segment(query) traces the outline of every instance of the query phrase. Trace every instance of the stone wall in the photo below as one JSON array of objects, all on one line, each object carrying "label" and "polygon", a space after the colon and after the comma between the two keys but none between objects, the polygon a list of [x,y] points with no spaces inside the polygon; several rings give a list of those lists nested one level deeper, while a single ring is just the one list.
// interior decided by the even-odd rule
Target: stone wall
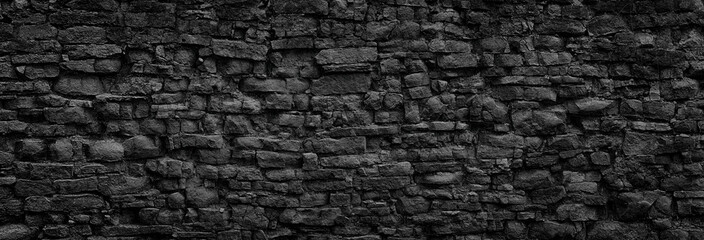
[{"label": "stone wall", "polygon": [[88,239],[92,240],[173,239],[344,239],[355,240],[450,239],[704,239],[704,96],[699,86],[704,77],[704,5],[701,0],[267,0],[3,0],[0,7],[0,239]]}]

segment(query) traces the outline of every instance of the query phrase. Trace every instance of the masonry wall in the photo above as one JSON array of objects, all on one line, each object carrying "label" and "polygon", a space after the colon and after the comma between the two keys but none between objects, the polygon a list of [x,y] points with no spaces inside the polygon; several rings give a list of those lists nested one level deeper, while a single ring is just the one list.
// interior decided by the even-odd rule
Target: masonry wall
[{"label": "masonry wall", "polygon": [[0,7],[0,239],[221,239],[347,239],[351,240],[402,239],[704,239],[704,153],[700,131],[704,129],[704,93],[699,89],[704,76],[704,5],[701,0],[615,1],[577,0],[184,0],[140,1],[92,0],[3,0]]}]

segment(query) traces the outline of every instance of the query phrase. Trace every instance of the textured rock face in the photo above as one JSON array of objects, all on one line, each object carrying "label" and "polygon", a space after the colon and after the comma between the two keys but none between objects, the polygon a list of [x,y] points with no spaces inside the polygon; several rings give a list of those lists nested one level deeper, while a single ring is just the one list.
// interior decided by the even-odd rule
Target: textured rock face
[{"label": "textured rock face", "polygon": [[0,240],[41,239],[131,240],[146,239],[333,239],[337,240],[476,239],[704,239],[704,150],[702,145],[704,122],[704,2],[698,0],[210,0],[0,0]]}]

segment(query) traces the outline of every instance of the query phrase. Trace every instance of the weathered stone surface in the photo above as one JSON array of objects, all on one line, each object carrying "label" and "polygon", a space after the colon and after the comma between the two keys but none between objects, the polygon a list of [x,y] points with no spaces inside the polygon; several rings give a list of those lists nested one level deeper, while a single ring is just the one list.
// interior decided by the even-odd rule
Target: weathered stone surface
[{"label": "weathered stone surface", "polygon": [[180,135],[173,136],[169,138],[169,146],[171,149],[188,148],[190,147],[195,148],[221,148],[225,146],[225,141],[221,135],[211,135],[189,134],[184,134]]},{"label": "weathered stone surface", "polygon": [[103,141],[98,141],[90,145],[89,150],[89,156],[93,159],[99,161],[105,161],[109,162],[122,160],[124,156],[124,149],[123,145],[114,141],[107,140]]},{"label": "weathered stone surface", "polygon": [[74,44],[96,44],[105,43],[106,39],[106,33],[105,29],[99,27],[87,26],[77,26],[75,27],[71,27],[64,30],[60,30],[58,33],[58,41],[63,43]]},{"label": "weathered stone surface", "polygon": [[0,239],[5,240],[17,240],[28,239],[32,238],[36,235],[33,229],[23,224],[9,224],[0,226],[0,230],[3,234],[0,237]]},{"label": "weathered stone surface", "polygon": [[522,171],[517,173],[514,178],[513,185],[518,188],[530,189],[534,189],[552,187],[555,182],[554,178],[551,175],[549,171],[543,170],[531,170],[527,171]]},{"label": "weathered stone surface", "polygon": [[351,138],[333,139],[329,138],[323,139],[310,139],[304,143],[305,148],[311,151],[325,154],[329,153],[334,154],[351,154],[364,153],[366,149],[366,139],[363,137],[349,137]]},{"label": "weathered stone surface", "polygon": [[279,13],[297,13],[312,14],[312,13],[324,15],[328,13],[328,2],[323,0],[305,0],[301,1],[287,0],[276,0],[271,2],[271,6],[273,10]]},{"label": "weathered stone surface", "polygon": [[457,53],[441,56],[438,60],[438,66],[442,68],[449,69],[463,68],[476,67],[478,66],[478,57],[476,54],[468,53]]},{"label": "weathered stone surface", "polygon": [[346,48],[328,49],[320,51],[315,57],[317,63],[322,65],[333,64],[346,64],[368,62],[376,61],[378,57],[376,48],[365,47],[367,48]]},{"label": "weathered stone surface", "polygon": [[565,129],[565,116],[564,112],[558,111],[525,110],[512,113],[511,116],[512,121],[517,134],[529,136],[535,135],[556,134],[564,133]]},{"label": "weathered stone surface", "polygon": [[532,202],[539,204],[552,204],[557,202],[563,199],[566,195],[566,191],[564,187],[560,186],[555,186],[553,187],[545,188],[533,190],[530,195]]},{"label": "weathered stone surface", "polygon": [[45,116],[48,121],[60,124],[69,124],[73,123],[80,124],[86,124],[90,123],[94,121],[93,119],[85,109],[81,107],[70,107],[66,108],[61,108],[47,109],[45,112]]},{"label": "weathered stone surface", "polygon": [[576,101],[568,105],[568,111],[572,113],[579,113],[586,114],[603,111],[610,107],[614,107],[614,101],[610,100],[590,98],[584,98]]},{"label": "weathered stone surface", "polygon": [[292,153],[279,152],[263,151],[257,151],[256,156],[259,167],[266,168],[279,168],[296,167],[300,166],[302,162],[302,158],[300,154]]},{"label": "weathered stone surface", "polygon": [[358,185],[361,185],[361,189],[366,190],[387,190],[400,189],[407,186],[411,183],[411,178],[407,177],[372,177],[366,178],[361,179],[361,183]]},{"label": "weathered stone surface", "polygon": [[44,180],[36,180],[38,181],[26,180],[21,179],[16,181],[15,188],[15,194],[22,197],[33,196],[38,196],[47,195],[55,193],[54,187],[52,186],[50,181]]},{"label": "weathered stone surface", "polygon": [[633,132],[627,132],[623,144],[623,150],[626,155],[636,155],[659,154],[667,152],[674,151],[671,148],[674,143],[672,139],[668,137],[660,136],[653,134]]},{"label": "weathered stone surface", "polygon": [[620,222],[614,221],[599,221],[592,230],[588,231],[589,239],[614,239],[612,240],[619,239],[633,240],[638,239],[649,239],[656,238],[656,235],[652,232],[649,231],[647,227],[642,224],[634,223],[636,224],[628,224]]},{"label": "weathered stone surface", "polygon": [[213,49],[213,53],[218,56],[226,57],[230,58],[247,59],[251,60],[260,61],[266,60],[266,56],[268,49],[266,46],[250,43],[239,41],[223,40],[219,39],[212,39]]},{"label": "weathered stone surface", "polygon": [[184,178],[192,175],[194,171],[192,163],[164,157],[165,158],[153,159],[146,162],[145,167],[149,170],[158,174],[165,177],[169,177]]},{"label": "weathered stone surface", "polygon": [[98,190],[98,182],[96,177],[89,177],[91,178],[74,179],[58,180],[54,181],[54,185],[56,185],[59,193],[76,193],[96,191]]},{"label": "weathered stone surface", "polygon": [[550,221],[545,221],[533,224],[529,231],[529,235],[535,238],[540,239],[557,239],[574,238],[578,232],[577,228],[573,225],[568,223],[561,223]]},{"label": "weathered stone surface", "polygon": [[420,183],[436,185],[443,185],[457,183],[462,179],[463,174],[460,172],[438,172],[430,174],[424,176],[421,180],[419,180]]},{"label": "weathered stone surface", "polygon": [[174,230],[172,226],[162,225],[147,226],[139,225],[135,225],[121,224],[123,225],[111,226],[106,226],[102,227],[100,231],[106,236],[128,236],[151,235],[168,235],[173,234]]},{"label": "weathered stone surface", "polygon": [[618,16],[612,15],[604,15],[598,16],[593,19],[588,23],[587,28],[590,34],[596,35],[598,36],[610,34],[629,29],[624,21]]},{"label": "weathered stone surface", "polygon": [[261,80],[253,78],[249,78],[242,81],[241,89],[244,91],[263,92],[288,92],[285,81],[280,79],[271,79]]},{"label": "weathered stone surface", "polygon": [[596,210],[582,204],[565,204],[561,205],[556,209],[559,220],[583,221],[593,220],[597,220]]},{"label": "weathered stone surface", "polygon": [[493,96],[502,101],[519,100],[544,101],[557,101],[557,95],[553,89],[542,87],[521,87],[507,86],[505,87],[498,87],[494,89],[494,94]]},{"label": "weathered stone surface", "polygon": [[219,197],[217,191],[215,190],[202,187],[198,187],[194,188],[186,188],[186,202],[191,205],[195,207],[207,207],[218,202]]},{"label": "weathered stone surface", "polygon": [[586,29],[585,25],[581,21],[569,19],[553,19],[541,24],[536,27],[537,32],[543,34],[556,34],[577,35],[585,33]]},{"label": "weathered stone surface", "polygon": [[11,59],[14,64],[31,64],[52,63],[58,63],[60,60],[60,56],[55,54],[27,54],[23,55],[14,55]]},{"label": "weathered stone surface", "polygon": [[244,116],[238,115],[236,116],[226,116],[224,124],[224,129],[225,133],[232,134],[250,134],[255,132],[249,119]]},{"label": "weathered stone surface", "polygon": [[98,77],[90,76],[67,76],[65,77],[61,77],[58,82],[54,86],[54,90],[59,93],[70,95],[93,96],[104,93],[105,91],[103,84]]},{"label": "weathered stone surface", "polygon": [[295,224],[299,224],[311,226],[330,226],[334,225],[335,221],[341,214],[341,210],[338,208],[301,208],[297,209],[286,209],[281,215],[279,220],[283,223]]},{"label": "weathered stone surface", "polygon": [[311,92],[315,95],[326,95],[341,94],[362,93],[368,91],[371,85],[371,76],[367,74],[346,74],[344,75],[330,75],[313,81],[311,87]]},{"label": "weathered stone surface", "polygon": [[160,149],[153,140],[146,136],[136,136],[123,141],[124,153],[125,157],[132,158],[147,158],[156,157],[160,155]]},{"label": "weathered stone surface", "polygon": [[414,198],[402,197],[398,203],[399,209],[402,213],[411,215],[426,212],[428,211],[430,206],[430,202],[429,202],[422,197],[412,197]]},{"label": "weathered stone surface", "polygon": [[92,44],[90,45],[72,45],[68,50],[68,54],[71,59],[101,58],[105,58],[114,56],[118,55],[122,53],[122,49],[120,46],[112,44]]},{"label": "weathered stone surface", "polygon": [[472,44],[465,42],[452,40],[448,40],[432,39],[428,45],[431,52],[443,52],[447,53],[460,52],[471,52],[472,48]]}]

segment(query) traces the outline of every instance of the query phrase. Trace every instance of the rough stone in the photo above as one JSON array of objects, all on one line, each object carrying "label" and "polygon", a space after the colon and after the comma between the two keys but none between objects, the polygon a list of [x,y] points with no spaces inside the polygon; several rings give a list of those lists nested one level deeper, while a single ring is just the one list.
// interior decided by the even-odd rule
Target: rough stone
[{"label": "rough stone", "polygon": [[346,74],[344,75],[330,75],[313,81],[311,85],[311,92],[315,95],[326,95],[341,94],[362,93],[368,91],[371,85],[371,76],[367,74]]},{"label": "rough stone", "polygon": [[218,193],[214,190],[202,187],[197,187],[193,188],[186,188],[186,202],[190,205],[196,207],[207,207],[218,202],[219,200]]},{"label": "rough stone", "polygon": [[28,239],[32,238],[36,235],[34,230],[26,225],[22,224],[8,224],[0,226],[0,232],[3,233],[0,239],[5,240],[17,240]]},{"label": "rough stone", "polygon": [[438,66],[442,68],[449,69],[463,68],[478,67],[478,56],[474,54],[470,53],[456,53],[442,56],[438,59]]},{"label": "rough stone", "polygon": [[104,140],[102,141],[98,141],[90,145],[89,150],[89,156],[93,159],[98,161],[102,161],[111,162],[122,160],[124,156],[125,152],[123,145],[117,142],[108,140]]},{"label": "rough stone", "polygon": [[543,170],[531,170],[527,171],[522,171],[517,173],[514,178],[513,185],[518,188],[530,189],[534,189],[552,187],[555,182],[554,178],[551,175],[549,171]]},{"label": "rough stone", "polygon": [[339,48],[337,49],[328,49],[320,51],[315,57],[317,63],[322,65],[331,64],[346,64],[367,62],[376,61],[378,57],[377,50],[374,48]]},{"label": "rough stone", "polygon": [[105,92],[104,88],[102,83],[98,77],[83,76],[79,77],[69,76],[61,77],[54,87],[54,90],[59,93],[70,95],[89,96],[93,96],[101,94]]},{"label": "rough stone", "polygon": [[160,149],[153,140],[146,136],[136,136],[123,141],[124,153],[125,157],[132,158],[147,158],[156,157],[160,155]]},{"label": "rough stone", "polygon": [[106,33],[105,29],[99,27],[87,26],[78,26],[74,27],[71,27],[64,30],[60,30],[58,33],[58,41],[62,43],[73,44],[98,44],[106,42]]},{"label": "rough stone", "polygon": [[340,208],[300,208],[298,209],[286,209],[281,215],[279,220],[284,223],[295,224],[299,224],[311,226],[330,226],[334,225],[336,219],[342,214]]},{"label": "rough stone", "polygon": [[518,111],[511,114],[511,118],[513,122],[514,127],[519,135],[531,136],[534,135],[557,134],[563,133],[565,130],[565,117],[564,112],[554,111],[526,110]]},{"label": "rough stone", "polygon": [[219,39],[212,39],[213,49],[213,53],[218,56],[231,58],[246,59],[257,61],[262,61],[266,60],[266,55],[268,51],[268,47],[261,45],[248,43],[240,41],[223,40]]}]

